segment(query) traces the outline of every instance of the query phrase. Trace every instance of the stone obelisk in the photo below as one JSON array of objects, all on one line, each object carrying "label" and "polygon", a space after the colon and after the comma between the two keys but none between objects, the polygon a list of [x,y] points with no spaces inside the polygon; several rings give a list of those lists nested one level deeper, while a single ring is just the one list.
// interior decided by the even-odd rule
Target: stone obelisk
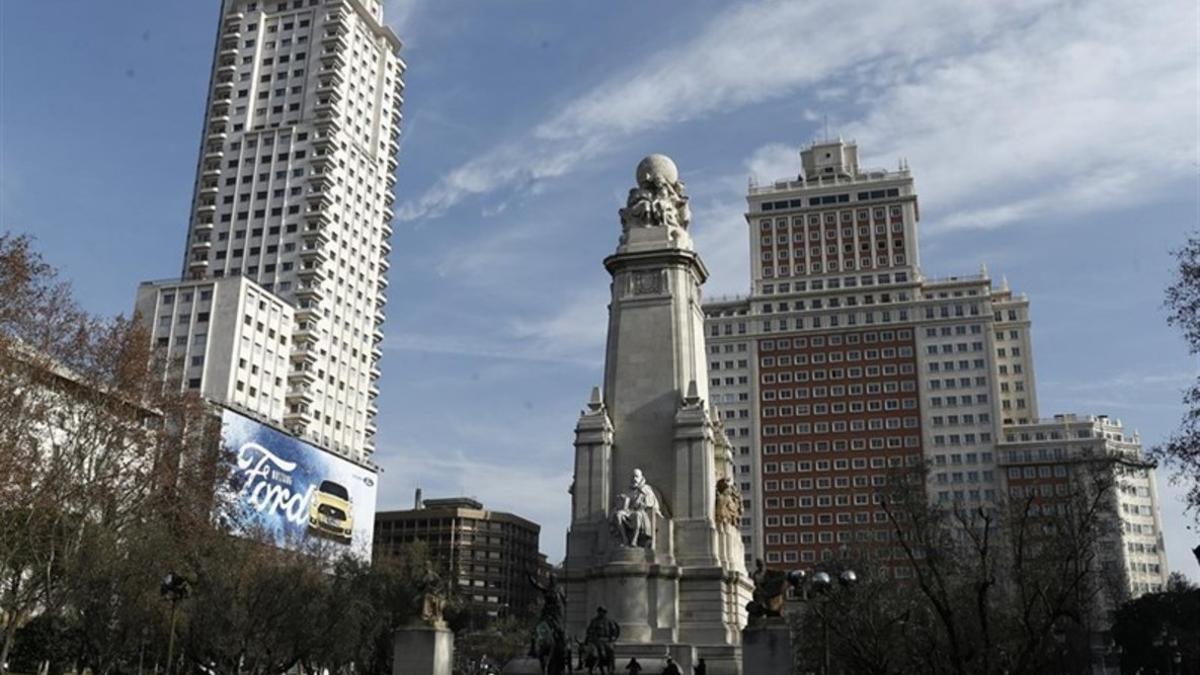
[{"label": "stone obelisk", "polygon": [[651,155],[640,162],[626,208],[620,210],[622,232],[616,251],[603,262],[612,277],[604,384],[594,391],[576,427],[572,515],[563,580],[567,593],[567,633],[582,638],[591,615],[602,605],[621,630],[615,648],[619,669],[633,656],[651,673],[671,655],[687,673],[703,657],[711,675],[740,673],[740,634],[752,588],[746,572],[736,516],[741,504],[734,488],[732,455],[716,414],[709,407],[701,287],[709,274],[692,244],[687,198],[675,164],[663,155]]}]

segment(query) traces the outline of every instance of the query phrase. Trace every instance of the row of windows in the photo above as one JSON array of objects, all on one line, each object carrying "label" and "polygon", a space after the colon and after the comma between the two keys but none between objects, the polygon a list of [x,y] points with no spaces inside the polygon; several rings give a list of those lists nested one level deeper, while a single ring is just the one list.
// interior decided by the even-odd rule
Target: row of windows
[{"label": "row of windows", "polygon": [[[791,249],[762,250],[761,259],[767,262],[778,260],[782,262],[790,258],[801,259],[806,257],[819,258],[823,253],[830,257],[836,256],[840,252],[844,254],[852,254],[856,251],[854,245],[849,243],[839,245],[830,245],[823,247],[799,247]],[[888,247],[888,240],[876,240],[873,248],[870,241],[859,242],[858,251],[862,254],[870,255],[872,248],[884,253]],[[904,239],[897,238],[892,240],[892,248],[901,251],[904,247]]]},{"label": "row of windows", "polygon": [[932,327],[925,328],[925,338],[932,338],[940,337],[960,336],[967,335],[969,329],[970,334],[977,335],[982,333],[982,324],[972,324],[968,325],[963,325]]},{"label": "row of windows", "polygon": [[777,425],[764,425],[762,432],[763,437],[817,434],[891,430],[919,428],[919,419],[915,417],[889,417],[887,418],[855,419],[830,422],[802,423]]},{"label": "row of windows", "polygon": [[915,399],[888,399],[882,400],[877,399],[866,401],[841,402],[829,404],[805,404],[794,406],[764,407],[762,411],[762,418],[777,417],[810,416],[821,415],[870,412],[901,410],[902,404],[904,409],[917,409],[917,403]]},{"label": "row of windows", "polygon": [[[846,307],[871,306],[876,304],[905,303],[911,300],[907,291],[897,291],[893,293],[882,293],[877,296],[873,294],[859,295],[846,295],[827,298],[818,297],[809,299],[807,303],[807,307],[812,310],[831,309]],[[759,305],[759,314],[785,313],[791,311],[805,311],[806,301],[801,299],[792,301],[780,301],[776,303],[767,302]]]},{"label": "row of windows", "polygon": [[990,424],[990,414],[986,413],[981,413],[977,414],[970,414],[941,416],[941,415],[931,417],[931,424],[936,427],[981,424]]},{"label": "row of windows", "polygon": [[[818,316],[809,317],[807,323],[809,327],[818,329],[826,326],[830,328],[853,327],[862,324],[869,326],[876,323],[889,323],[893,321],[906,322],[910,319],[908,309],[898,309],[894,315],[892,310],[883,310],[877,313],[873,311],[868,311],[861,313],[835,314],[826,317]],[[761,325],[762,332],[767,333],[772,332],[773,328],[783,332],[790,329],[801,330],[805,328],[806,322],[804,317],[794,317],[792,322],[785,318],[780,318],[773,323],[769,320],[764,320]]]},{"label": "row of windows", "polygon": [[776,293],[784,294],[792,292],[818,291],[827,289],[834,290],[841,288],[853,288],[861,286],[886,285],[892,283],[907,283],[909,279],[907,272],[898,271],[893,274],[885,273],[874,275],[850,276],[841,278],[806,280],[797,280],[793,282],[780,282],[776,284],[768,283],[762,285],[762,294],[769,295]]},{"label": "row of windows", "polygon": [[904,346],[896,348],[892,348],[820,352],[804,354],[773,356],[760,356],[760,365],[765,368],[799,365],[834,363],[846,361],[875,360],[883,359],[888,360],[899,358],[910,358],[914,355],[912,347]]},{"label": "row of windows", "polygon": [[[973,452],[961,453],[951,453],[949,456],[949,465],[973,464],[980,462],[987,464],[991,464],[993,457],[992,452],[986,452],[977,453]],[[937,466],[945,466],[947,463],[947,454],[935,454],[933,463]]]},{"label": "row of windows", "polygon": [[[824,271],[835,272],[841,270],[868,269],[872,266],[872,258],[864,257],[857,260],[852,258],[842,262],[832,261],[823,264],[818,262],[810,263],[806,269],[804,265],[794,265],[794,272],[792,266],[782,266],[777,268],[772,266],[764,266],[762,270],[763,277],[772,278],[777,274],[782,277],[794,274],[800,275],[806,272],[819,273]],[[890,263],[888,256],[875,256],[874,263],[878,266],[886,266]],[[905,255],[897,254],[892,257],[892,263],[898,265],[905,265]]]},{"label": "row of windows", "polygon": [[912,380],[903,381],[883,381],[842,385],[803,387],[792,389],[777,388],[763,389],[761,395],[763,401],[798,399],[821,398],[829,397],[840,398],[848,395],[853,396],[887,394],[899,392],[916,392],[916,382]]},{"label": "row of windows", "polygon": [[[842,210],[808,214],[807,220],[810,225],[819,225],[823,222],[828,225],[843,222],[851,222],[856,215],[859,222],[867,221],[872,217],[879,221],[889,215],[894,218],[902,215],[901,205],[892,205],[888,207],[876,207],[872,209]],[[809,198],[809,206],[836,203],[846,203],[850,201],[850,194],[839,194],[814,197]],[[803,207],[803,199],[794,199],[787,201],[763,202],[760,207],[762,211]],[[858,200],[888,197],[898,197],[900,191],[896,188],[872,192],[858,192]],[[788,218],[764,219],[759,220],[760,230],[769,232],[773,225],[777,228],[785,228],[788,223]],[[804,222],[804,216],[792,216],[791,220],[792,226],[801,226]],[[877,193],[878,197],[870,197]]]},{"label": "row of windows", "polygon": [[809,371],[783,371],[775,373],[763,373],[759,380],[764,384],[768,384],[815,381],[869,378],[884,376],[894,376],[900,374],[912,374],[916,371],[913,363],[903,363],[878,366],[824,369],[817,369]]},{"label": "row of windows", "polygon": [[989,400],[989,394],[975,394],[973,400],[971,395],[936,397],[930,397],[930,403],[931,407],[955,407],[961,405],[966,406],[987,404]]},{"label": "row of windows", "polygon": [[[856,512],[846,512],[811,514],[792,514],[768,517],[768,522],[772,517],[778,519],[777,526],[788,527],[810,527],[816,525],[823,526],[880,523],[888,522],[887,513],[882,511],[858,511]],[[791,498],[767,498],[767,508],[780,508],[780,503],[784,503],[782,508],[795,508],[799,500],[801,504],[800,508],[811,508],[812,497]],[[875,494],[871,496],[871,503],[878,504],[882,502],[882,495]],[[865,499],[861,504],[865,505],[869,503]],[[808,507],[802,505],[807,499]],[[801,538],[801,543],[811,543],[805,541]],[[865,498],[869,495],[857,495]],[[770,534],[767,541],[770,542]]]},{"label": "row of windows", "polygon": [[824,336],[767,339],[760,342],[760,351],[766,351],[796,349],[811,347],[839,346],[844,344],[851,345],[865,343],[904,341],[912,339],[912,331],[907,329],[896,331],[889,331],[839,334]]},{"label": "row of windows", "polygon": [[[814,451],[820,453],[833,451],[838,453],[849,449],[858,450],[867,449],[868,441],[871,448],[913,448],[920,447],[920,439],[915,435],[905,437],[890,437],[885,440],[881,438],[826,441],[767,443],[763,447],[763,453],[767,455],[799,453],[806,454]],[[872,468],[878,468],[872,459]]]},{"label": "row of windows", "polygon": [[966,483],[991,482],[995,481],[995,473],[991,470],[984,470],[984,471],[948,472],[939,472],[935,474],[935,482],[939,484],[968,482]]},{"label": "row of windows", "polygon": [[[941,380],[933,379],[929,380],[929,389],[934,390],[976,387],[987,387],[987,377],[980,376],[973,379],[965,377],[956,380],[951,378]],[[1002,385],[1002,390],[1007,391],[1007,385]]]},{"label": "row of windows", "polygon": [[[818,228],[811,228],[807,230],[807,236],[804,229],[796,228],[790,236],[785,229],[780,229],[776,235],[764,234],[760,240],[762,245],[768,246],[772,244],[785,245],[789,243],[804,243],[805,241],[818,242],[822,240],[822,230]],[[889,229],[885,224],[875,224],[874,228],[863,226],[857,227],[857,234],[861,237],[867,237],[872,234],[879,235],[885,235]],[[837,240],[839,232],[837,228],[824,228],[824,240],[831,241]],[[843,227],[840,231],[841,239],[849,239],[855,236],[855,228],[849,227]],[[892,233],[903,233],[903,224],[894,222],[891,227]]]}]

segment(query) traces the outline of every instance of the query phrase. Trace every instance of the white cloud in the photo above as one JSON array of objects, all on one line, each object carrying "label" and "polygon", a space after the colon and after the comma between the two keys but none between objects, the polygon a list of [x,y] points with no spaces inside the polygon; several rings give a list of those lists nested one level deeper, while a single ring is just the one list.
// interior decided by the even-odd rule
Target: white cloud
[{"label": "white cloud", "polygon": [[924,210],[938,214],[932,228],[997,227],[1019,220],[1076,213],[1153,199],[1188,174],[1196,157],[1197,73],[1194,3],[1166,2],[1135,6],[1115,1],[1058,5],[1017,30],[1000,33],[974,51],[954,58],[928,61],[884,84],[862,88],[857,96],[870,99],[869,113],[843,127],[871,157],[907,157],[917,172]]},{"label": "white cloud", "polygon": [[[736,109],[754,103],[795,94],[799,88],[852,74],[863,82],[873,77],[886,81],[906,68],[934,55],[949,56],[963,46],[1029,21],[1049,0],[986,4],[936,0],[903,0],[882,13],[873,3],[757,3],[720,12],[694,38],[665,50],[599,84],[538,125],[518,141],[499,145],[446,174],[422,196],[401,206],[398,217],[407,220],[437,216],[466,197],[508,187],[519,187],[562,175],[585,161],[613,150],[616,142],[641,132]],[[817,93],[835,96],[842,83]]]},{"label": "white cloud", "polygon": [[[598,84],[529,131],[519,142],[499,145],[443,176],[432,189],[399,209],[403,220],[436,216],[468,196],[511,187],[529,187],[570,172],[577,164],[612,151],[618,141],[646,131],[797,93],[853,106],[865,114],[837,121],[834,127],[857,139],[869,157],[906,157],[918,168],[926,209],[940,214],[936,227],[994,227],[1041,214],[1069,212],[1144,198],[1155,191],[1142,177],[1180,176],[1196,158],[1195,5],[1175,0],[1144,6],[1105,0],[1087,3],[1060,1],[969,3],[910,0],[893,4],[887,13],[853,3],[758,3],[720,13],[698,35]],[[795,174],[797,162],[792,154],[780,175]],[[764,171],[781,162],[766,161],[751,170]]]}]

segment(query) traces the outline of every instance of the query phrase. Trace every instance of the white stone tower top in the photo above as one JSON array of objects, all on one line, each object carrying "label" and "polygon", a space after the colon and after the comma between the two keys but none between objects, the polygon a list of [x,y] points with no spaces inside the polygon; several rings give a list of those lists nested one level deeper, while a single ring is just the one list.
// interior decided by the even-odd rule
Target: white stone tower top
[{"label": "white stone tower top", "polygon": [[670,158],[661,154],[651,154],[640,161],[635,172],[635,187],[629,191],[625,208],[619,210],[623,230],[617,253],[672,248],[692,250],[692,243],[687,231],[691,217],[685,186],[679,179],[678,169]]}]

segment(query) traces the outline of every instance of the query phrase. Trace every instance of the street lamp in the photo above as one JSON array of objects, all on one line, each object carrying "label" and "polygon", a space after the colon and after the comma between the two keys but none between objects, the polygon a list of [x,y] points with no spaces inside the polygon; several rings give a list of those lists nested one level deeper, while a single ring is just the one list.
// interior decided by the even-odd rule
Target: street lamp
[{"label": "street lamp", "polygon": [[[831,658],[829,636],[829,624],[827,610],[824,605],[832,598],[832,591],[834,587],[832,576],[828,572],[821,571],[811,574],[804,570],[794,570],[787,575],[789,583],[797,593],[801,601],[806,603],[813,599],[810,595],[810,591],[815,591],[819,601],[816,607],[822,622],[823,644],[823,664],[822,675],[831,675]],[[842,589],[849,589],[857,583],[858,579],[856,572],[847,568],[839,574],[837,581]]]},{"label": "street lamp", "polygon": [[160,587],[160,595],[171,603],[170,627],[167,670],[167,675],[172,675],[174,670],[174,648],[176,629],[177,607],[179,602],[189,596],[188,580],[174,572],[169,572],[164,579]]}]

